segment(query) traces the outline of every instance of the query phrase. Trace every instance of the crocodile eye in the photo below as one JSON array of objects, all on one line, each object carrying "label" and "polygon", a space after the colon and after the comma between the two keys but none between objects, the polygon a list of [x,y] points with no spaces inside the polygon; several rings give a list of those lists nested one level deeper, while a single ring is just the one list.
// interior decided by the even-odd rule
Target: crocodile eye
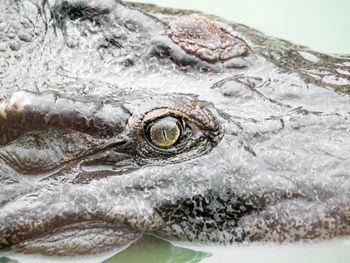
[{"label": "crocodile eye", "polygon": [[148,139],[156,146],[163,148],[168,148],[173,146],[180,138],[183,131],[182,125],[181,125],[179,119],[169,116],[163,118],[157,119],[148,124],[146,131]]},{"label": "crocodile eye", "polygon": [[222,139],[222,128],[210,111],[194,98],[186,95],[178,94],[172,94],[170,95],[160,95],[151,97],[138,102],[137,104],[126,104],[132,114],[127,122],[126,138],[130,138],[130,148],[134,153],[135,159],[138,165],[149,164],[155,164],[174,163],[184,161],[208,153]]}]

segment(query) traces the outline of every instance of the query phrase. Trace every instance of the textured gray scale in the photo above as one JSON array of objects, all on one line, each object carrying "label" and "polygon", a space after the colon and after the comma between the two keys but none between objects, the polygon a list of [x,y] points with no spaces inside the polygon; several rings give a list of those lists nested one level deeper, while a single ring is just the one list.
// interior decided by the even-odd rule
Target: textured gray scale
[{"label": "textured gray scale", "polygon": [[[0,249],[52,255],[73,255],[97,253],[129,244],[147,232],[166,238],[205,243],[264,242],[290,242],[326,239],[350,235],[350,61],[348,57],[327,55],[269,36],[243,25],[232,23],[196,12],[162,8],[144,4],[126,4],[119,1],[3,0],[0,4]],[[163,148],[151,144],[146,131],[150,122],[169,116],[177,118],[183,127],[181,138],[171,147]]]}]

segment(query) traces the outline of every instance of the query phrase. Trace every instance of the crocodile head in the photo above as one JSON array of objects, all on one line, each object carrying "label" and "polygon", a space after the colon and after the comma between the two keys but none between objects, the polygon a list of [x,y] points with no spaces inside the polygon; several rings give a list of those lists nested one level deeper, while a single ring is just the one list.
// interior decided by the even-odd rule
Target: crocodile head
[{"label": "crocodile head", "polygon": [[267,37],[261,33],[239,24],[229,24],[185,11],[158,8],[146,5],[126,5],[118,1],[23,1],[1,1],[0,9],[0,35],[2,40],[0,62],[0,248],[53,255],[69,255],[95,253],[126,245],[146,233],[179,240],[222,243],[262,241],[289,242],[349,235],[350,227],[350,121],[349,111],[350,63],[348,58],[321,54],[285,41]]}]

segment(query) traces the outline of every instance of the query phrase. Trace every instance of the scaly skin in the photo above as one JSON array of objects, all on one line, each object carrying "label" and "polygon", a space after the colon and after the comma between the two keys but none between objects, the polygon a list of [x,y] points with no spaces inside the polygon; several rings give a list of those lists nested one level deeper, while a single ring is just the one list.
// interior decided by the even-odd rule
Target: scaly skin
[{"label": "scaly skin", "polygon": [[[139,4],[127,5],[113,1],[0,1],[0,165],[0,249],[55,255],[70,255],[96,253],[130,243],[146,232],[169,238],[192,241],[229,243],[247,241],[295,242],[301,240],[325,239],[350,234],[350,60],[345,57],[325,55],[285,41],[268,37],[243,25],[224,22],[217,18],[191,15],[192,11],[174,10]],[[164,116],[172,116],[182,123],[184,130],[174,146],[163,149],[152,144],[147,134],[147,125]]]}]

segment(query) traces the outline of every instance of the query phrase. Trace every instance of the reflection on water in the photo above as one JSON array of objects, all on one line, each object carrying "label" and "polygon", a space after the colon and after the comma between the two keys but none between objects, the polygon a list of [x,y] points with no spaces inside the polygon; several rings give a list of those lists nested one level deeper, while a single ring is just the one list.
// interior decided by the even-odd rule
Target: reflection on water
[{"label": "reflection on water", "polygon": [[18,261],[16,260],[11,259],[7,257],[0,257],[0,263],[18,263]]},{"label": "reflection on water", "polygon": [[108,259],[102,262],[105,263],[141,263],[139,262],[148,263],[191,263],[200,262],[204,258],[209,257],[213,254],[206,252],[202,252],[176,246],[167,241],[158,238],[154,236],[146,235],[139,240],[135,242],[128,248]]},{"label": "reflection on water", "polygon": [[224,263],[228,262],[233,263],[292,263],[296,262],[319,263],[350,263],[350,238],[337,238],[333,240],[318,242],[280,245],[274,244],[258,244],[222,246],[213,244],[209,245],[202,245],[194,243],[190,243],[167,241],[151,236],[146,235],[126,249],[118,253],[116,251],[105,254],[99,255],[67,258],[47,257],[35,255],[13,254],[8,253],[0,254],[0,263],[50,263],[54,262],[61,263],[74,263],[78,262],[91,263],[151,263],[193,263],[197,262],[204,263]]},{"label": "reflection on water", "polygon": [[105,263],[194,263],[199,262],[203,259],[212,256],[212,252],[201,252],[199,248],[193,249],[177,246],[168,241],[149,235],[144,235],[144,236],[125,249],[120,252],[112,252],[99,255],[70,257],[50,257],[38,255],[29,255],[14,253],[3,253],[4,257],[0,253],[0,263],[42,263],[51,262],[64,263],[72,262],[96,263],[100,262]]}]

